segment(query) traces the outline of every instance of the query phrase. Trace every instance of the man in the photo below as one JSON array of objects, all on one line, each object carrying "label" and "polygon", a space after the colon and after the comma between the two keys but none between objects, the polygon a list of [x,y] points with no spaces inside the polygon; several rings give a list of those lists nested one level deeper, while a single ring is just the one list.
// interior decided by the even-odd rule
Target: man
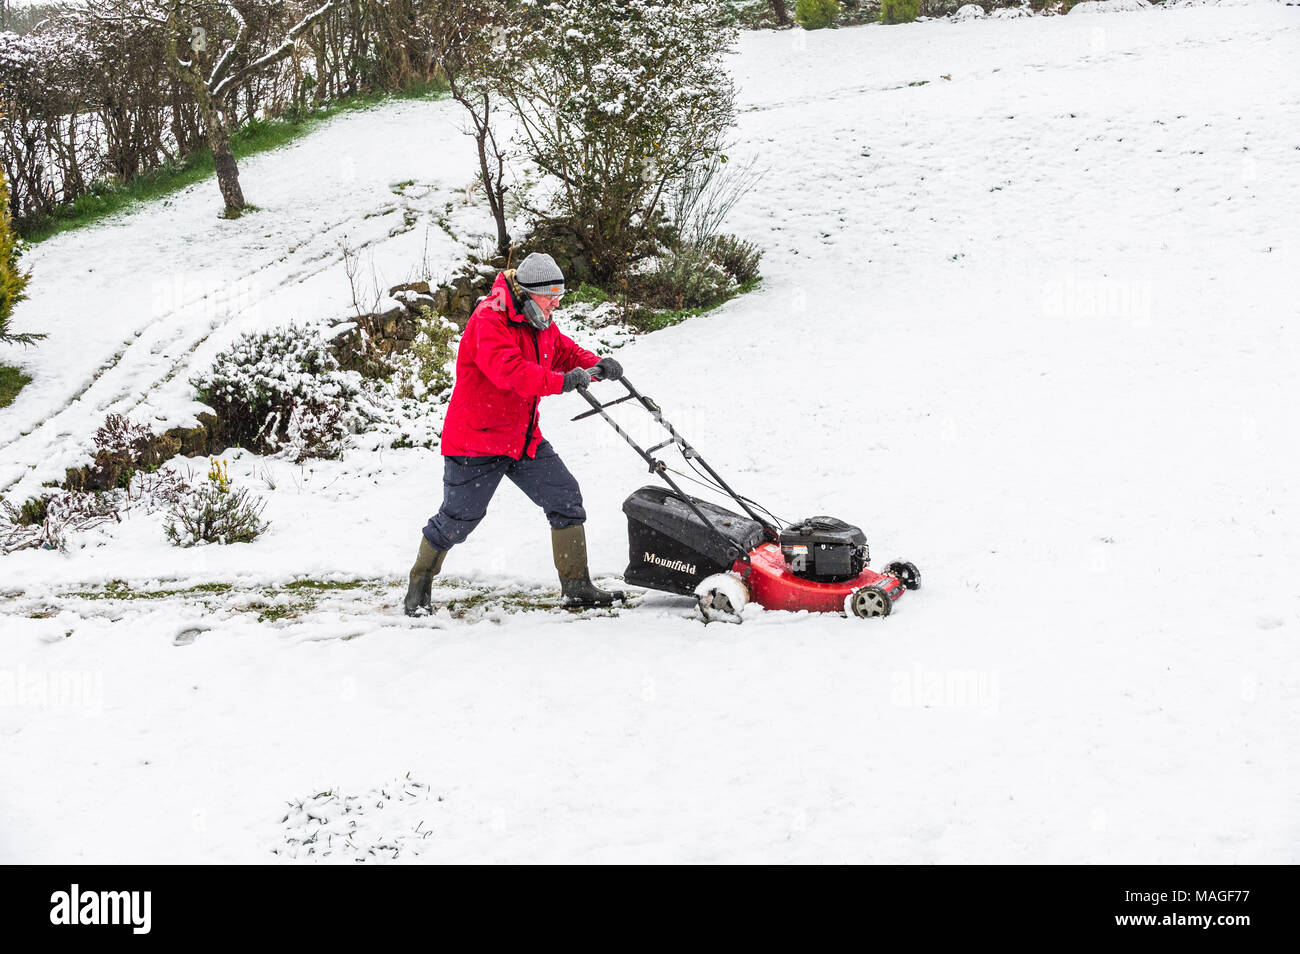
[{"label": "man", "polygon": [[603,606],[624,598],[623,592],[601,590],[589,580],[582,499],[578,484],[539,429],[538,405],[543,396],[571,391],[599,379],[617,380],[623,373],[618,361],[581,349],[551,322],[550,316],[564,292],[564,276],[550,254],[531,253],[515,269],[502,272],[469,319],[458,349],[455,384],[442,431],[441,451],[444,456],[444,497],[440,510],[425,526],[403,607],[413,617],[431,612],[431,584],[451,547],[464,541],[486,514],[486,508],[502,478],[508,478],[545,512],[551,527],[554,560],[566,606]]}]

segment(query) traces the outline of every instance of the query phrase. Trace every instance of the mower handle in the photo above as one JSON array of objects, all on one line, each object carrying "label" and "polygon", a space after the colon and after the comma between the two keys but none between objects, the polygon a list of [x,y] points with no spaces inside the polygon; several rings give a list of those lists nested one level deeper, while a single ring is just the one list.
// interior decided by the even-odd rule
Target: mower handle
[{"label": "mower handle", "polygon": [[[649,466],[650,472],[659,476],[682,498],[701,521],[730,544],[729,540],[717,530],[668,474],[666,463],[652,456],[653,452],[672,444],[677,444],[685,458],[697,460],[717,483],[743,510],[750,518],[763,527],[765,536],[772,542],[779,537],[779,533],[757,514],[748,505],[680,434],[664,417],[662,410],[654,400],[638,391],[624,374],[618,380],[627,390],[628,394],[603,404],[589,393],[588,387],[581,387],[577,389],[592,409],[575,416],[574,421],[598,414],[636,451]],[[648,449],[644,449],[605,411],[607,407],[633,399],[643,406],[649,414],[669,432],[669,439]],[[748,560],[748,555],[737,553],[737,558]],[[601,377],[592,380],[603,380],[603,370]]]}]

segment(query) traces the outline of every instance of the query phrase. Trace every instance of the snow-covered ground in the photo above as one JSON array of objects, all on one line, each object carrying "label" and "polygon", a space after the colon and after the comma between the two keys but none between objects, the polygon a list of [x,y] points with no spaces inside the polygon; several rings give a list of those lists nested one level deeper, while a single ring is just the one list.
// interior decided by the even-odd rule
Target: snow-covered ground
[{"label": "snow-covered ground", "polygon": [[[26,551],[0,559],[0,750],[7,773],[0,799],[0,859],[11,861],[254,861],[314,857],[448,861],[1299,862],[1300,536],[1295,505],[1300,179],[1300,9],[1256,3],[744,36],[733,64],[744,101],[733,156],[758,155],[768,174],[727,225],[765,248],[763,286],[717,311],[619,349],[627,373],[738,488],[788,518],[828,512],[865,526],[876,560],[913,559],[926,582],[885,621],[748,611],[743,625],[701,624],[688,601],[652,593],[612,618],[517,609],[518,594],[554,593],[546,521],[508,486],[472,539],[450,556],[435,618],[409,622],[397,605],[422,524],[441,498],[437,450],[387,449],[305,467],[232,453],[231,476],[268,496],[271,528],[256,544],[179,550],[164,543],[158,517],[140,515],[77,539],[67,554]],[[306,140],[243,164],[245,192],[262,210],[239,222],[220,220],[211,182],[134,215],[42,242],[27,259],[35,277],[16,324],[51,333],[37,349],[0,351],[35,379],[0,417],[0,493],[20,498],[76,461],[109,409],[171,427],[195,411],[185,379],[242,329],[348,312],[339,241],[365,249],[385,284],[453,268],[486,222],[465,196],[474,158],[450,103],[406,102],[341,117]],[[543,428],[584,486],[594,571],[614,577],[627,561],[622,498],[649,479],[636,457],[569,394],[546,401]],[[147,590],[190,590],[167,598],[129,599]]]}]

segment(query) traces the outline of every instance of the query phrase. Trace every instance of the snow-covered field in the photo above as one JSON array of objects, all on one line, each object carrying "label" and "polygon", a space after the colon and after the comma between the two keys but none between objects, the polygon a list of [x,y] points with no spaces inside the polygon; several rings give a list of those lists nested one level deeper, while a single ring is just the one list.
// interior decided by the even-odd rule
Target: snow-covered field
[{"label": "snow-covered field", "polygon": [[[360,451],[307,468],[231,453],[231,476],[267,495],[271,530],[255,544],[178,550],[164,543],[159,517],[138,515],[75,540],[68,554],[26,551],[0,559],[0,861],[91,862],[407,859],[435,861],[1300,862],[1300,530],[1295,495],[1300,319],[1300,9],[1269,2],[1074,16],[744,35],[734,63],[743,109],[733,156],[758,155],[768,174],[735,210],[727,228],[764,246],[764,285],[713,314],[637,340],[617,352],[629,375],[737,488],[787,518],[827,512],[865,526],[876,561],[915,560],[926,582],[884,621],[748,610],[742,625],[701,624],[689,601],[653,593],[612,618],[516,609],[517,593],[554,592],[545,518],[505,485],[476,535],[447,559],[438,616],[411,622],[398,605],[421,525],[441,499],[437,450]],[[0,349],[35,379],[0,417],[0,493],[19,500],[78,460],[107,410],[173,427],[195,411],[186,379],[243,329],[348,313],[340,241],[364,250],[385,284],[452,269],[487,222],[470,197],[473,154],[451,103],[406,102],[340,117],[306,140],[242,165],[245,192],[262,210],[239,222],[220,220],[211,182],[126,218],[42,242],[27,258],[35,277],[15,324],[51,334],[36,350]],[[628,556],[621,500],[649,479],[633,454],[568,394],[544,404],[544,430],[583,484],[594,571],[616,577]]]}]

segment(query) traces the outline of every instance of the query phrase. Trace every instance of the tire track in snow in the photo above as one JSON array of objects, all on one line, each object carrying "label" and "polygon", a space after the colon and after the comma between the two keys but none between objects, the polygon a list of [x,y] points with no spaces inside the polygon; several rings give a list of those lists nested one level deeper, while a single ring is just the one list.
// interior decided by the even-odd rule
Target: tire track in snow
[{"label": "tire track in snow", "polygon": [[[187,368],[194,353],[221,324],[236,316],[223,309],[204,321],[209,301],[220,294],[220,286],[232,284],[224,281],[211,288],[197,291],[176,307],[163,312],[131,336],[60,409],[35,426],[0,446],[0,451],[18,461],[40,461],[58,450],[55,445],[76,434],[76,427],[65,427],[67,416],[88,400],[100,417],[110,413],[127,415],[146,401],[151,393]],[[284,274],[276,275],[267,288],[272,290],[311,279],[342,261],[342,253],[336,249],[304,257],[304,262],[291,261]],[[237,285],[250,283],[272,271],[278,263],[266,263],[241,274],[232,282]],[[15,476],[7,473],[0,480],[0,494],[17,485],[34,465],[30,464]],[[329,224],[321,236],[339,236],[354,220],[347,215]],[[363,240],[355,248],[363,250],[391,236]],[[184,323],[169,336],[161,339],[173,321]],[[178,343],[181,351],[173,354]]]},{"label": "tire track in snow", "polygon": [[[131,414],[191,366],[194,354],[215,333],[233,324],[249,324],[251,308],[274,303],[284,292],[324,274],[341,262],[343,241],[360,252],[426,225],[432,230],[461,179],[454,161],[421,171],[424,191],[395,190],[391,171],[365,154],[390,126],[404,128],[413,115],[422,121],[424,136],[459,139],[450,125],[445,103],[398,103],[383,110],[340,117],[292,146],[261,156],[245,165],[245,178],[260,176],[259,191],[277,202],[234,224],[211,225],[200,218],[210,212],[210,182],[201,183],[165,200],[61,239],[40,264],[50,273],[68,272],[77,276],[55,290],[44,288],[39,301],[51,318],[51,343],[72,321],[82,321],[86,309],[103,307],[123,328],[115,344],[82,334],[77,343],[107,353],[63,399],[34,423],[22,422],[0,441],[0,493],[7,493],[34,477],[61,476],[52,469],[84,459],[91,436],[107,413]],[[314,154],[320,150],[345,159],[329,167],[335,182],[308,180],[303,160],[316,172]],[[133,327],[132,315],[147,310],[150,317]],[[176,426],[164,413],[156,429]],[[360,162],[345,155],[348,148],[359,149]],[[367,176],[359,180],[355,166],[365,164]],[[184,230],[197,216],[198,226]]]}]

